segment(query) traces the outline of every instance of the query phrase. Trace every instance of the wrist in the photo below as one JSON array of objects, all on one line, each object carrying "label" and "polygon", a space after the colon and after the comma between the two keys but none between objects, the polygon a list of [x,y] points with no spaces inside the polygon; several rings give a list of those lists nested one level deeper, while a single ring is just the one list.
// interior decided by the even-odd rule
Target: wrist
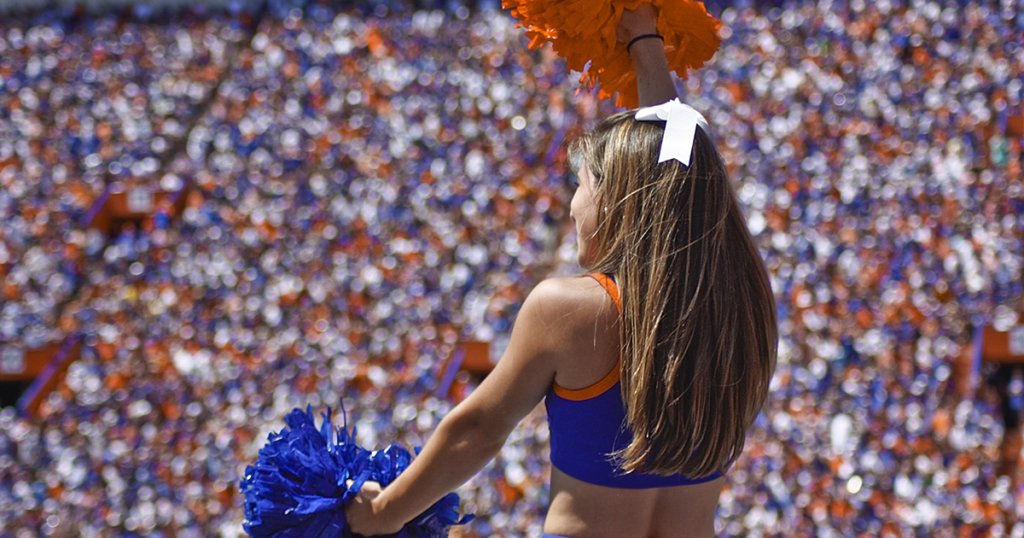
[{"label": "wrist", "polygon": [[387,533],[391,534],[396,533],[401,530],[405,522],[398,520],[389,508],[389,503],[383,493],[370,501],[371,512],[376,520],[381,522],[381,528]]},{"label": "wrist", "polygon": [[649,33],[645,33],[639,34],[631,38],[626,45],[627,53],[632,54],[633,48],[641,42],[649,40],[658,42],[659,47],[663,46],[665,38],[656,32],[651,32]]},{"label": "wrist", "polygon": [[630,41],[639,36],[646,34],[657,34],[658,30],[656,24],[647,24],[627,29],[625,33],[626,41]]},{"label": "wrist", "polygon": [[388,515],[387,510],[388,504],[383,493],[371,499],[370,503],[371,511],[375,517],[382,519],[386,519]]}]

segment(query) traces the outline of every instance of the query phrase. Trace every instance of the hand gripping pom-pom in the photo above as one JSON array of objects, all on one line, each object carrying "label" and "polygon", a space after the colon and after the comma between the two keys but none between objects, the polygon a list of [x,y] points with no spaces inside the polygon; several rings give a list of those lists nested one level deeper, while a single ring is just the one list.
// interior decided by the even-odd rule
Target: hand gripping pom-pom
[{"label": "hand gripping pom-pom", "polygon": [[663,37],[669,67],[685,80],[689,70],[701,68],[716,53],[722,41],[718,35],[721,22],[709,14],[702,1],[688,0],[503,0],[503,8],[509,10],[526,32],[532,49],[551,41],[555,52],[565,58],[569,68],[582,73],[580,83],[589,90],[599,86],[599,98],[606,98],[617,94],[616,105],[631,108],[638,106],[636,77],[625,43],[618,43],[616,30],[624,10],[634,10],[642,4],[653,4],[658,10],[657,30]]},{"label": "hand gripping pom-pom", "polygon": [[[336,439],[332,441],[331,409],[324,413],[321,427],[316,429],[312,409],[308,406],[305,412],[295,408],[285,418],[286,428],[279,433],[269,434],[267,443],[260,449],[255,465],[247,467],[240,487],[245,497],[243,527],[250,536],[285,538],[300,537],[349,538],[355,536],[348,528],[344,510],[345,504],[356,495],[365,481],[376,481],[385,487],[410,465],[413,457],[406,448],[393,444],[379,451],[368,451],[355,443],[355,433],[348,430],[347,424],[337,429]],[[470,515],[458,518],[459,496],[451,492],[392,536],[400,538],[430,538],[447,536],[450,526],[464,524],[473,519]]]}]

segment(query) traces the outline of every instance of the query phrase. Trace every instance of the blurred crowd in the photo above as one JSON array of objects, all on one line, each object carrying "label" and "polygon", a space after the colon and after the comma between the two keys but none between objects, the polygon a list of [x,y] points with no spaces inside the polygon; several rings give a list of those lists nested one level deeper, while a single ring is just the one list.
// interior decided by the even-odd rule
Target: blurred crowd
[{"label": "blurred crowd", "polygon": [[753,232],[757,233],[779,300],[781,326],[780,363],[769,404],[736,471],[722,510],[725,534],[743,535],[749,527],[793,535],[866,536],[986,533],[1024,535],[1024,494],[993,473],[1001,431],[990,401],[961,401],[950,391],[953,362],[972,341],[972,327],[991,323],[1004,328],[1017,320],[1024,281],[1024,180],[1022,154],[1024,105],[1024,14],[1011,3],[990,5],[926,2],[869,4],[854,1],[824,9],[807,4],[759,13],[750,9],[726,12],[723,22],[732,30],[716,66],[693,84],[733,174]]},{"label": "blurred crowd", "polygon": [[[114,15],[0,22],[0,281],[0,339],[40,343],[74,331],[85,336],[82,355],[35,419],[0,410],[0,536],[235,536],[241,532],[240,474],[291,407],[334,408],[367,447],[396,442],[419,447],[454,402],[435,388],[442,363],[460,340],[490,340],[499,352],[526,292],[546,275],[576,273],[563,143],[611,109],[581,91],[551,51],[527,51],[524,35],[505,14],[489,10],[366,12],[315,5],[270,10],[253,30],[236,17],[186,14],[158,24]],[[1011,2],[984,6],[931,2],[803,2],[763,8],[723,9],[724,45],[711,65],[682,84],[687,101],[707,116],[771,275],[780,310],[780,359],[768,407],[751,432],[748,450],[730,471],[717,522],[720,536],[798,536],[1024,535],[1024,492],[995,471],[1002,425],[987,393],[962,401],[951,392],[952,363],[970,344],[972,326],[1013,324],[1021,308],[1024,195],[1021,121],[1024,78],[1024,18]],[[461,490],[468,511],[477,513],[468,536],[538,536],[546,503],[547,431],[542,413],[526,418],[495,461]],[[178,215],[168,206],[108,237],[81,226],[90,207],[112,184],[127,178],[192,187]]]},{"label": "blurred crowd", "polygon": [[89,211],[112,183],[127,178],[156,176],[163,161],[183,139],[192,119],[221,77],[228,60],[243,35],[240,21],[218,16],[183,18],[175,24],[151,24],[113,17],[67,19],[46,12],[33,21],[0,24],[0,191],[0,297],[0,341],[18,341],[35,348],[58,337],[57,313],[83,280],[84,260],[103,248],[103,239],[84,230]]}]

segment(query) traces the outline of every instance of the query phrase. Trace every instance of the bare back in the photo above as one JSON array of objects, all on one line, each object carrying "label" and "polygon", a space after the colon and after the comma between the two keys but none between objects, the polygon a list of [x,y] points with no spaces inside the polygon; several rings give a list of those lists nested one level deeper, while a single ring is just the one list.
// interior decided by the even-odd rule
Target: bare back
[{"label": "bare back", "polygon": [[551,480],[551,501],[544,527],[545,532],[576,538],[631,537],[661,538],[714,537],[714,519],[720,493],[725,480],[721,478],[699,484],[666,488],[642,489],[622,489],[599,486],[580,481],[553,468]]},{"label": "bare back", "polygon": [[[631,537],[709,537],[714,535],[714,518],[724,478],[698,484],[663,488],[635,489],[610,488],[581,481],[553,468],[551,477],[550,506],[544,526],[544,532],[576,538]],[[580,308],[571,314],[575,318],[557,326],[569,329],[556,371],[555,380],[561,386],[572,389],[588,387],[599,381],[617,364],[619,347],[618,316],[614,304],[600,284],[587,276],[569,279],[558,279],[577,300]]]}]

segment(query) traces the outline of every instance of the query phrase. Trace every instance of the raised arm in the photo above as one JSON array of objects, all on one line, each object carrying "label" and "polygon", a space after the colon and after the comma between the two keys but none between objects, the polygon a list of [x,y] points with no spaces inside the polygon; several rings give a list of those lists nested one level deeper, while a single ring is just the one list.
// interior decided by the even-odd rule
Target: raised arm
[{"label": "raised arm", "polygon": [[552,383],[558,359],[565,351],[565,316],[573,313],[578,304],[557,278],[540,283],[524,302],[513,328],[508,349],[495,368],[475,391],[444,418],[414,461],[395,481],[382,491],[377,484],[368,483],[345,511],[352,531],[362,535],[390,534],[399,531],[403,525],[424,511],[440,498],[469,479],[496,455],[517,423],[536,406]]},{"label": "raised arm", "polygon": [[[630,48],[630,55],[637,78],[640,107],[659,104],[679,97],[670,74],[662,40],[652,37],[636,40]],[[618,41],[628,45],[635,37],[651,34],[657,34],[656,13],[652,5],[645,4],[632,11],[628,10],[624,11],[617,30]]]}]

